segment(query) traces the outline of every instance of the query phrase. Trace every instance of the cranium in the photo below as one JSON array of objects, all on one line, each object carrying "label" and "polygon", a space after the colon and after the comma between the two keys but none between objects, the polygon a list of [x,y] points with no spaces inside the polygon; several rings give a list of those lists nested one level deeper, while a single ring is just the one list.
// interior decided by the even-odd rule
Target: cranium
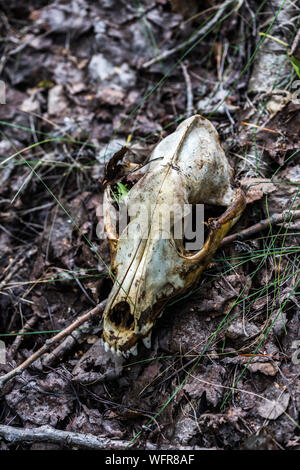
[{"label": "cranium", "polygon": [[[106,349],[127,356],[130,352],[136,355],[138,339],[143,339],[145,346],[151,347],[150,337],[153,326],[169,299],[186,291],[196,282],[225,235],[239,218],[245,206],[245,198],[242,190],[231,186],[232,170],[220,144],[217,131],[208,120],[198,114],[182,122],[174,132],[165,138],[156,146],[151,155],[144,175],[130,190],[126,196],[125,203],[129,211],[129,222],[119,234],[115,228],[112,219],[111,187],[106,188],[104,197],[105,203],[104,226],[110,243],[111,255],[111,270],[113,274],[114,284],[108,298],[103,318],[103,337]],[[174,228],[178,220],[175,210],[171,218],[170,237],[165,236],[164,216],[169,219],[170,213],[165,213],[168,207],[177,207],[186,204],[207,204],[226,207],[225,213],[216,219],[209,219],[208,223],[209,231],[204,244],[197,252],[186,251],[183,242],[174,238]]]}]

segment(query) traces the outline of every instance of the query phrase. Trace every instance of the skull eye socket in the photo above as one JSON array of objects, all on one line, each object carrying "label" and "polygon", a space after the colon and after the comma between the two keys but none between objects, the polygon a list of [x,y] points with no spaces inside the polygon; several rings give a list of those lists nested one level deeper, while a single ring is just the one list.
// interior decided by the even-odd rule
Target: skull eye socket
[{"label": "skull eye socket", "polygon": [[210,230],[208,226],[208,220],[211,218],[218,219],[224,212],[224,207],[208,204],[202,205],[202,209],[199,208],[200,205],[192,204],[192,209],[188,217],[177,222],[178,224],[182,224],[182,237],[177,237],[173,235],[174,239],[175,245],[179,253],[189,252],[190,253],[198,252],[203,246],[207,239]]},{"label": "skull eye socket", "polygon": [[[208,225],[208,221],[210,218],[217,219],[222,216],[225,211],[225,207],[209,204],[204,204],[203,222],[204,224],[203,231],[203,235],[202,246],[207,239],[210,230]],[[193,234],[193,238],[191,239],[184,238],[183,240],[184,248],[187,249],[187,243],[196,241],[197,227],[196,219],[198,215],[196,213],[196,205],[193,205],[192,207],[191,230]],[[198,251],[200,247],[197,246],[195,250],[191,249],[190,251]]]},{"label": "skull eye socket", "polygon": [[125,301],[121,301],[113,307],[109,316],[111,322],[115,324],[118,327],[122,327],[128,329],[132,328],[134,325],[134,318],[132,314],[131,313],[129,304]]}]

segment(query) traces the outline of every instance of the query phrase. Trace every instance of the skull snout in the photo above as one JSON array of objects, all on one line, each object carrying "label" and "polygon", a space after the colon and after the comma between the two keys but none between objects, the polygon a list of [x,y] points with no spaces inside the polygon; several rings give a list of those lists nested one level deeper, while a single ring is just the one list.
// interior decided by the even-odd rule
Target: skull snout
[{"label": "skull snout", "polygon": [[103,334],[104,346],[106,351],[110,350],[113,353],[121,354],[126,358],[131,354],[136,356],[138,352],[138,344],[139,339],[142,339],[144,346],[149,349],[151,346],[151,333],[153,325],[153,322],[146,321],[142,327],[138,327],[138,322],[131,310],[136,311],[134,305],[125,300],[121,300],[107,307],[109,309],[104,313],[103,326]]},{"label": "skull snout", "polygon": [[132,315],[130,304],[125,300],[121,300],[108,306],[107,312],[104,312],[103,335],[104,342],[108,345],[112,352],[124,352],[131,348],[136,344],[137,340],[135,333],[135,321],[133,313]]}]

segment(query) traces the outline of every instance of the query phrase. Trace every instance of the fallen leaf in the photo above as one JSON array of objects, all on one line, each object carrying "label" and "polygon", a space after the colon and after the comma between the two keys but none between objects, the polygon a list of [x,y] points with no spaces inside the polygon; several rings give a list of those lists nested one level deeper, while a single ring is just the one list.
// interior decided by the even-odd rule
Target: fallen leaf
[{"label": "fallen leaf", "polygon": [[263,403],[259,406],[257,410],[260,416],[266,419],[272,420],[276,420],[280,415],[284,413],[288,406],[290,397],[289,393],[285,392],[286,393],[282,393],[279,397],[274,399],[274,400],[263,401]]},{"label": "fallen leaf", "polygon": [[268,179],[258,178],[243,178],[240,182],[241,186],[242,186],[246,193],[246,198],[247,204],[251,203],[262,198],[264,194],[268,194],[276,190],[276,186]]},{"label": "fallen leaf", "polygon": [[260,372],[268,376],[275,376],[277,373],[277,369],[276,365],[271,363],[271,362],[264,363],[260,362],[257,362],[249,364],[248,369],[249,371],[254,372]]}]

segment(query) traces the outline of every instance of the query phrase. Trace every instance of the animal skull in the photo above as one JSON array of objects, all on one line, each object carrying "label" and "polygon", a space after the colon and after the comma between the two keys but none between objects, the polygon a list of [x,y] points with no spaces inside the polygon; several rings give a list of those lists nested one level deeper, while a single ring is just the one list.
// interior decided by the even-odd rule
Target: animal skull
[{"label": "animal skull", "polygon": [[[151,346],[150,336],[155,321],[161,314],[164,306],[171,298],[188,290],[199,278],[223,238],[239,218],[245,206],[245,198],[241,189],[235,189],[231,186],[232,170],[220,144],[217,131],[208,120],[198,114],[183,121],[173,133],[161,141],[155,148],[150,157],[146,172],[127,194],[125,201],[130,217],[129,224],[118,234],[113,223],[113,207],[110,187],[106,188],[104,197],[105,201],[104,227],[110,243],[111,255],[111,269],[115,281],[107,301],[103,319],[103,336],[105,349],[126,357],[130,353],[137,355],[137,341],[142,338],[146,348]],[[208,220],[209,232],[203,247],[196,253],[187,252],[182,241],[174,239],[174,228],[182,218],[182,214],[177,215],[176,208],[185,204],[209,204],[227,207],[221,218]],[[165,235],[164,219],[170,220],[168,207],[175,207],[171,220],[171,224],[168,239]]]}]

